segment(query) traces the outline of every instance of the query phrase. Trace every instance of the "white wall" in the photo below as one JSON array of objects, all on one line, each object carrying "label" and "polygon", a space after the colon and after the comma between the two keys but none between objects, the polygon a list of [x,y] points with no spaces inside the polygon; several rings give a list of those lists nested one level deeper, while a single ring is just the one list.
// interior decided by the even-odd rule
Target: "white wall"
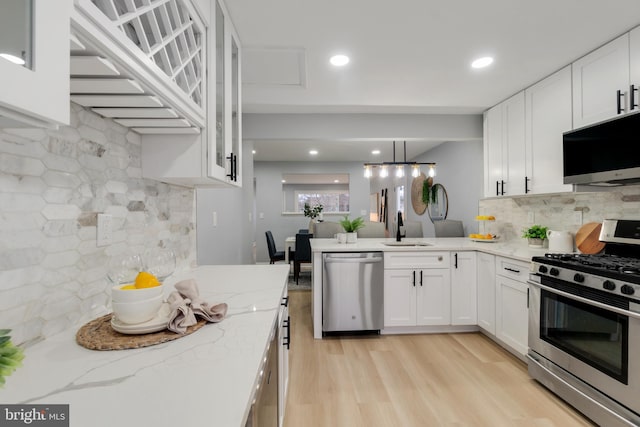
[{"label": "white wall", "polygon": [[[309,218],[299,215],[282,215],[282,188],[281,180],[284,173],[348,173],[350,178],[350,217],[354,218],[362,215],[367,216],[369,207],[369,181],[363,177],[363,163],[343,162],[326,163],[320,162],[255,162],[254,169],[256,184],[256,205],[258,218],[256,226],[257,262],[268,262],[269,258],[266,244],[265,231],[271,230],[278,250],[284,250],[284,242],[286,237],[294,235],[300,228],[308,228]],[[343,216],[324,214],[324,220],[336,222]]]}]

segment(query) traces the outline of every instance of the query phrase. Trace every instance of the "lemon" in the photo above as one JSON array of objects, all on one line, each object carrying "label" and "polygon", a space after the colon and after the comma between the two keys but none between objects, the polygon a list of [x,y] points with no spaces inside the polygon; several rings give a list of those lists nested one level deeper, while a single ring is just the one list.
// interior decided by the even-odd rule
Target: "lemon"
[{"label": "lemon", "polygon": [[126,284],[128,285],[124,285],[119,289],[126,290],[133,290],[137,289],[135,285],[133,284]]},{"label": "lemon", "polygon": [[137,276],[135,280],[135,288],[139,289],[144,288],[148,288],[158,286],[161,284],[156,277],[152,274],[148,272],[142,271]]}]

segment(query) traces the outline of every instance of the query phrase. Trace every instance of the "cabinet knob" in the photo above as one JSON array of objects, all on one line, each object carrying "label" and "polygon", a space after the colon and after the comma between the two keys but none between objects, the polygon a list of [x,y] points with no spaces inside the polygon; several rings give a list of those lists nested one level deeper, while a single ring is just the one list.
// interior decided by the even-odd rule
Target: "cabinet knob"
[{"label": "cabinet knob", "polygon": [[438,258],[438,261],[443,261],[443,257],[442,256],[438,256],[437,260]]}]

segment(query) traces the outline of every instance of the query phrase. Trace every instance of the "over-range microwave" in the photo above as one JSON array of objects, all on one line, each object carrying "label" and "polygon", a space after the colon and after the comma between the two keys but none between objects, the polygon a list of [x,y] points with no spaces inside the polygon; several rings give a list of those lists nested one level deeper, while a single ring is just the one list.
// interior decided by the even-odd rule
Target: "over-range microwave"
[{"label": "over-range microwave", "polygon": [[636,112],[563,133],[563,162],[564,170],[563,175],[565,184],[617,185],[640,183],[640,118],[640,114]]}]

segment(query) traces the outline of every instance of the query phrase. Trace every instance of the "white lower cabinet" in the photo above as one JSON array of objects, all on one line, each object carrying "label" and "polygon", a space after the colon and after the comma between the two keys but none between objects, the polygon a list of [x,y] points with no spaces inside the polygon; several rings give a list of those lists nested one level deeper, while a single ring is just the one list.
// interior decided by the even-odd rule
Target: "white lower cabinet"
[{"label": "white lower cabinet", "polygon": [[451,253],[451,325],[473,325],[477,324],[477,255],[475,251],[460,251]]},{"label": "white lower cabinet", "polygon": [[496,335],[496,327],[495,323],[496,313],[496,285],[495,262],[495,255],[479,252],[477,255],[477,320],[478,326],[487,332],[492,335]]},{"label": "white lower cabinet", "polygon": [[450,321],[450,269],[385,269],[384,278],[384,327],[411,326],[436,325],[448,325]]},{"label": "white lower cabinet", "polygon": [[[424,326],[429,325],[449,325],[451,320],[451,303],[449,258],[449,253],[433,252],[385,252],[384,293],[384,327]],[[406,267],[413,264],[413,268]]]},{"label": "white lower cabinet", "polygon": [[526,282],[529,271],[529,263],[496,256],[496,338],[505,344],[518,355],[524,357],[528,348],[528,286]]},{"label": "white lower cabinet", "polygon": [[288,303],[288,291],[285,287],[285,289],[278,316],[279,332],[278,367],[278,425],[281,427],[284,423],[284,419],[288,387],[289,371],[289,350],[291,335],[291,330]]}]

